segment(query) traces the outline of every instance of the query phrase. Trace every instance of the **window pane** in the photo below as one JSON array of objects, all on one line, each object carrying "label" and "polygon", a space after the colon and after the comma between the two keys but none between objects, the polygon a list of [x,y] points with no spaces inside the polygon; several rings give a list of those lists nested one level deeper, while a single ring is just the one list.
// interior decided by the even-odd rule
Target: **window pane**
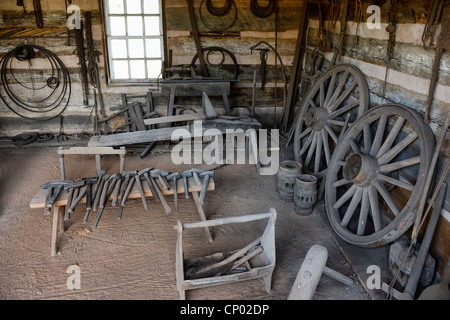
[{"label": "window pane", "polygon": [[146,57],[149,58],[157,58],[161,57],[161,46],[160,39],[146,39]]},{"label": "window pane", "polygon": [[136,79],[144,79],[146,78],[145,69],[145,61],[143,60],[131,60],[130,63],[131,74],[131,78]]},{"label": "window pane", "polygon": [[149,17],[145,17],[145,34],[148,35],[160,35],[160,21],[159,17],[153,16]]},{"label": "window pane", "polygon": [[141,14],[141,0],[126,0],[127,6],[127,14]]},{"label": "window pane", "polygon": [[161,72],[162,63],[161,65],[161,60],[148,60],[147,62],[148,74],[148,78],[153,79],[157,79]]},{"label": "window pane", "polygon": [[108,0],[109,13],[112,14],[123,14],[124,12],[123,4],[123,0]]},{"label": "window pane", "polygon": [[141,17],[137,17],[129,16],[128,18],[127,16],[128,28],[128,35],[133,36],[142,36],[143,34],[142,18]]},{"label": "window pane", "polygon": [[114,79],[127,79],[129,78],[128,67],[128,61],[124,61],[118,60],[120,61],[115,60],[115,62],[113,59],[113,69]]},{"label": "window pane", "polygon": [[158,14],[159,12],[159,0],[144,0],[144,13],[147,14]]},{"label": "window pane", "polygon": [[111,40],[111,50],[112,58],[127,58],[127,45],[126,40]]},{"label": "window pane", "polygon": [[110,17],[110,21],[111,33],[112,36],[122,36],[126,35],[125,26],[125,18],[123,17]]},{"label": "window pane", "polygon": [[144,43],[143,39],[130,39],[129,42],[130,54],[130,58],[143,58],[145,57],[144,52]]}]

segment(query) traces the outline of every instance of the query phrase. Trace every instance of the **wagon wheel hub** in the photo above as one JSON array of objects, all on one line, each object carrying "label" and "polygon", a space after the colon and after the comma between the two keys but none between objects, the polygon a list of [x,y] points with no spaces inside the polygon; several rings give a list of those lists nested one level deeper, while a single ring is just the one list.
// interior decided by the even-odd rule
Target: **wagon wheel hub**
[{"label": "wagon wheel hub", "polygon": [[329,112],[324,108],[312,107],[308,109],[308,110],[305,117],[305,122],[306,126],[311,127],[317,131],[319,131],[323,129],[327,123],[328,117]]},{"label": "wagon wheel hub", "polygon": [[369,185],[375,180],[380,167],[375,157],[359,153],[351,153],[345,160],[345,164],[343,168],[343,174],[344,178],[350,181],[359,186],[364,187]]}]

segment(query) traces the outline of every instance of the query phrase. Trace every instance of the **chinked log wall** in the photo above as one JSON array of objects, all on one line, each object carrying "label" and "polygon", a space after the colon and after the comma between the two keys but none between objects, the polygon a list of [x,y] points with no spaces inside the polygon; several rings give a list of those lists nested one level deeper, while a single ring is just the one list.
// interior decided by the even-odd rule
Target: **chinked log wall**
[{"label": "chinked log wall", "polygon": [[[426,50],[422,47],[421,38],[431,1],[400,1],[398,11],[398,21],[394,51],[384,97],[382,91],[386,69],[385,60],[389,34],[384,30],[388,23],[388,15],[381,6],[381,29],[368,30],[366,23],[369,15],[366,10],[369,5],[383,5],[386,1],[372,1],[362,0],[362,22],[355,24],[355,0],[350,2],[343,61],[356,65],[366,74],[371,94],[371,105],[389,102],[402,103],[424,114],[434,59],[434,50]],[[247,114],[251,105],[253,74],[254,70],[258,70],[258,85],[256,91],[256,112],[267,125],[272,125],[274,113],[275,59],[273,52],[269,52],[267,63],[267,82],[265,90],[261,90],[259,73],[260,59],[258,50],[251,52],[250,48],[261,41],[266,41],[275,47],[275,14],[265,18],[258,18],[250,11],[250,0],[234,0],[237,10],[236,22],[222,34],[213,36],[198,15],[202,0],[193,0],[202,47],[217,46],[226,48],[235,55],[240,71],[237,82],[233,84],[230,102],[237,112]],[[68,46],[66,34],[62,32],[58,37],[53,34],[31,38],[1,37],[0,57],[21,43],[32,43],[43,46],[57,54],[71,71],[72,95],[70,102],[64,113],[64,133],[80,132],[92,109],[83,107],[82,92],[78,73],[79,69],[74,37]],[[189,64],[196,52],[191,30],[186,0],[165,0],[167,30],[167,48],[172,51],[172,65]],[[302,0],[278,0],[279,7],[278,18],[277,48],[289,78],[294,55]],[[444,52],[441,61],[439,79],[431,112],[431,127],[437,136],[446,114],[450,109],[450,53]],[[0,136],[10,136],[27,131],[59,132],[59,119],[37,124],[18,117],[0,103]],[[99,70],[107,116],[121,105],[121,93],[133,94],[144,94],[150,86],[119,86],[107,85],[105,75],[105,59],[103,53],[100,58]],[[36,28],[32,8],[32,2],[24,0],[31,17],[27,20],[22,19],[23,8],[15,6],[15,1],[1,1],[0,6],[0,28]],[[65,32],[66,18],[64,1],[60,0],[41,1],[45,27],[61,28]],[[102,53],[104,48],[99,6],[96,1],[78,0],[73,3],[81,7],[82,17],[87,10],[92,12],[95,47]],[[444,210],[437,233],[445,236],[436,237],[434,246],[442,257],[450,256],[448,211]],[[312,4],[308,23],[307,44],[310,49],[314,49],[319,37],[318,5]],[[160,114],[165,115],[169,92],[164,91],[154,95],[156,109]],[[324,8],[325,30],[329,35],[335,48],[338,42],[339,21],[333,30],[328,30],[328,9]],[[283,103],[283,84],[282,73],[278,72],[277,89],[277,114],[281,115]],[[224,22],[214,17],[203,17],[208,25]],[[183,103],[200,106],[198,101],[184,99]],[[445,163],[444,157],[439,163],[437,175]],[[221,99],[212,99],[215,105],[221,106]],[[333,53],[326,53],[327,62],[331,60]],[[91,105],[93,100],[92,87],[90,93]],[[260,0],[260,5],[266,5],[266,1]],[[223,1],[214,1],[219,7]],[[445,208],[450,208],[448,199]],[[329,64],[325,63],[324,70]]]}]

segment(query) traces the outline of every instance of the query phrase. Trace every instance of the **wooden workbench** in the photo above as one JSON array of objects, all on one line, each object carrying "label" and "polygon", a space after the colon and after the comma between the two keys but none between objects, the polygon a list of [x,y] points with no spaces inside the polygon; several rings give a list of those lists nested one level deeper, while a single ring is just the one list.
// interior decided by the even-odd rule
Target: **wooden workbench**
[{"label": "wooden workbench", "polygon": [[[55,201],[51,210],[51,214],[53,214],[51,250],[51,256],[55,256],[57,251],[56,243],[58,234],[65,232],[65,225],[64,218],[65,208],[68,202],[68,192],[62,190]],[[188,190],[194,200],[199,214],[202,221],[206,221],[206,216],[201,205],[199,203],[199,194],[201,189],[201,185],[196,184],[194,178],[190,177],[188,180]],[[47,189],[39,189],[31,201],[29,205],[31,209],[44,209],[47,193]],[[176,190],[178,197],[185,197],[185,191],[182,177],[177,180],[177,186]],[[135,183],[133,186],[127,199],[141,199],[141,196]],[[174,194],[174,188],[169,189],[164,189],[157,179],[155,181],[160,188],[161,192],[164,196],[169,196]],[[142,183],[145,197],[154,197],[147,183]],[[207,192],[215,189],[214,179],[210,177],[207,189]],[[212,237],[208,228],[205,228],[206,236],[208,241],[212,243]],[[84,196],[78,204],[82,203],[86,203],[86,199]],[[113,195],[111,195],[108,200],[109,201],[113,200]],[[95,216],[96,212],[92,210],[91,215]],[[119,194],[118,200],[121,199],[121,194]],[[121,204],[119,200],[117,205]]]}]

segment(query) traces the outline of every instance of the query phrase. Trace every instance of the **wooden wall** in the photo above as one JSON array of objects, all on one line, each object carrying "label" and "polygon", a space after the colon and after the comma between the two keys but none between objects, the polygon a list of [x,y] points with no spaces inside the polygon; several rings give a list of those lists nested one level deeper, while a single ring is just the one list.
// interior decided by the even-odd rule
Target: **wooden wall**
[{"label": "wooden wall", "polygon": [[[358,23],[353,21],[356,14],[355,1],[350,1],[350,7],[343,61],[356,65],[366,74],[371,96],[371,105],[393,102],[406,105],[423,114],[425,108],[434,59],[434,50],[426,50],[422,47],[421,38],[429,6],[431,1],[400,1],[398,13],[399,19],[393,58],[388,75],[385,96],[382,92],[386,69],[385,60],[389,34],[385,31],[388,21],[388,16],[383,5],[386,1],[372,1],[362,0],[362,20]],[[259,51],[250,51],[251,47],[261,41],[266,41],[274,46],[277,37],[277,48],[286,69],[286,75],[289,80],[293,60],[302,1],[294,0],[278,0],[279,8],[277,23],[279,31],[275,33],[275,14],[263,19],[253,16],[249,6],[250,0],[234,0],[237,12],[236,22],[222,34],[213,33],[205,24],[212,25],[231,23],[230,16],[218,21],[216,17],[199,16],[200,0],[194,0],[194,4],[202,47],[217,46],[224,47],[235,55],[239,68],[238,82],[233,84],[230,101],[235,113],[247,115],[251,106],[253,74],[257,69],[258,83],[256,94],[257,113],[264,123],[271,127],[275,113],[278,118],[282,111],[284,82],[281,71],[275,72],[275,58],[273,52],[268,53],[266,90],[261,90],[259,73],[260,63]],[[65,4],[63,0],[41,0],[46,28],[59,28],[59,31],[36,37],[1,37],[0,57],[20,44],[32,43],[44,46],[59,56],[71,72],[72,96],[69,104],[63,115],[65,133],[80,132],[92,110],[83,105],[74,37],[69,44],[67,40]],[[172,51],[172,65],[188,65],[196,52],[190,26],[186,0],[165,0],[167,32],[167,48]],[[91,11],[93,16],[93,30],[96,49],[101,52],[99,70],[107,115],[111,113],[121,105],[120,93],[141,94],[154,86],[122,86],[108,85],[105,76],[105,58],[103,54],[103,41],[100,8],[97,1],[73,0],[82,9],[82,15],[87,11]],[[440,67],[440,75],[431,112],[431,127],[437,136],[446,114],[450,109],[450,54],[444,51]],[[61,129],[58,118],[43,123],[25,120],[12,113],[0,102],[0,136],[12,136],[26,131],[57,132]],[[33,13],[31,0],[23,0],[30,16],[26,21],[22,17],[23,9],[11,1],[0,1],[0,28],[36,28]],[[448,232],[450,203],[448,196],[439,227],[440,233],[435,247],[442,260],[450,256],[450,248]],[[319,38],[318,5],[312,5],[308,23],[308,48],[314,49]],[[382,6],[381,29],[369,30],[365,24],[369,15],[365,9],[373,3]],[[161,91],[154,94],[157,111],[164,115],[168,99],[168,92]],[[334,46],[337,46],[339,21],[334,29],[328,29],[329,24],[328,9],[325,9],[324,26]],[[438,166],[437,175],[441,171],[447,159],[441,155]],[[189,100],[184,103],[200,106],[198,100]],[[331,61],[332,53],[325,53],[326,60]],[[91,105],[93,100],[93,92],[91,87],[90,96]],[[214,103],[220,107],[221,101],[215,99]],[[92,123],[88,121],[88,131],[92,129]],[[329,65],[326,61],[324,69]],[[277,89],[275,100],[275,85]]]}]

